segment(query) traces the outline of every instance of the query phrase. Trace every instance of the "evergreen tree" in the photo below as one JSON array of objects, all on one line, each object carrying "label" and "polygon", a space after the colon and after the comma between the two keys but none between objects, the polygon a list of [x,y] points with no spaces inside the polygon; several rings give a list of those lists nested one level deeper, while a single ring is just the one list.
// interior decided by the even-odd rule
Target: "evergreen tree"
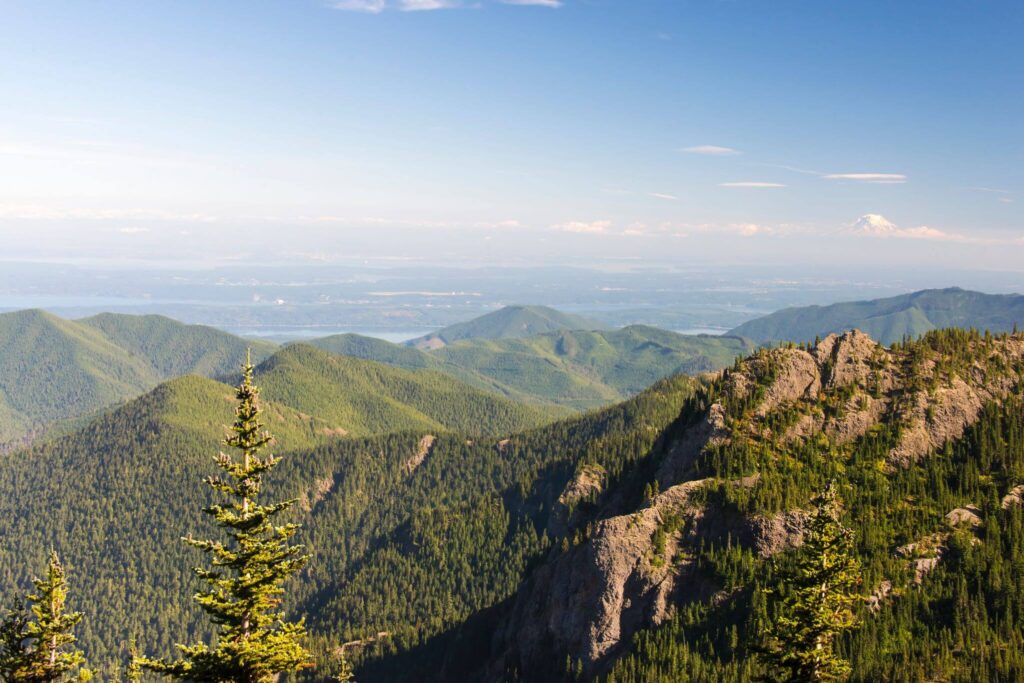
[{"label": "evergreen tree", "polygon": [[29,613],[21,599],[16,599],[7,610],[0,625],[0,680],[7,681],[24,680],[30,652],[29,647]]},{"label": "evergreen tree", "polygon": [[281,462],[273,454],[261,458],[260,451],[272,441],[260,422],[259,389],[253,383],[253,367],[248,354],[236,396],[238,401],[232,435],[224,442],[238,453],[235,457],[221,452],[214,459],[225,475],[207,478],[207,483],[216,491],[226,495],[233,501],[227,505],[214,505],[204,509],[227,534],[229,542],[183,538],[186,543],[212,555],[212,569],[195,568],[195,572],[209,587],[194,598],[218,628],[215,644],[178,645],[183,658],[173,661],[140,658],[138,663],[146,669],[173,678],[199,682],[265,683],[276,680],[279,674],[303,668],[311,657],[301,642],[307,633],[303,622],[287,622],[281,608],[282,584],[308,562],[301,546],[289,543],[299,527],[295,524],[275,524],[275,519],[291,507],[294,501],[266,505],[258,502],[263,476]]},{"label": "evergreen tree", "polygon": [[21,601],[16,601],[0,624],[0,673],[5,681],[33,683],[62,683],[68,681],[89,681],[93,675],[84,665],[84,654],[74,647],[76,640],[72,630],[82,619],[82,613],[65,611],[68,588],[65,574],[56,552],[51,554],[46,578],[32,581],[37,592],[27,597],[31,607],[31,617]]},{"label": "evergreen tree", "polygon": [[841,633],[854,627],[856,622],[853,608],[859,597],[856,589],[860,583],[860,563],[853,553],[852,532],[841,523],[839,501],[832,483],[816,499],[816,509],[808,521],[803,544],[794,569],[784,576],[782,582],[788,589],[779,606],[778,616],[768,635],[768,645],[764,652],[767,662],[779,680],[791,683],[814,683],[846,680],[850,672],[850,665],[835,652],[836,639]]}]

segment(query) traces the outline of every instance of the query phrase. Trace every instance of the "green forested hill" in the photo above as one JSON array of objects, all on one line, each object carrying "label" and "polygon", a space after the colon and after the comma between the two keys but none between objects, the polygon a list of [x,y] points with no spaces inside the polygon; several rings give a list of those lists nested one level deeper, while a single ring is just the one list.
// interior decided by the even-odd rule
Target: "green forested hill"
[{"label": "green forested hill", "polygon": [[[103,315],[80,321],[69,321],[36,309],[0,315],[0,446],[24,439],[33,433],[44,431],[55,423],[79,418],[146,392],[165,379],[191,373],[215,376],[232,371],[239,363],[249,342],[211,328],[190,326],[157,316],[135,316]],[[272,349],[263,343],[254,343],[254,350],[260,358]]]},{"label": "green forested hill", "polygon": [[689,336],[644,326],[632,326],[620,330],[602,331],[560,331],[523,338],[463,340],[428,352],[352,335],[342,335],[315,340],[310,344],[337,353],[370,359],[406,368],[432,368],[479,387],[500,391],[511,397],[558,404],[577,409],[588,409],[610,404],[634,394],[661,378],[680,373],[695,375],[724,367],[754,348],[749,342],[737,337]]},{"label": "green forested hill", "polygon": [[247,348],[252,350],[253,360],[260,360],[272,354],[277,347],[273,344],[258,340],[246,340],[210,327],[199,325],[187,325],[167,317],[156,315],[139,316],[105,313],[76,321],[78,324],[98,330],[111,342],[147,363],[163,379],[195,374],[210,377],[219,377],[236,372]]},{"label": "green forested hill", "polygon": [[152,370],[142,359],[129,357],[99,331],[35,310],[0,315],[0,443],[14,441],[51,422],[80,416],[143,391],[155,384]]},{"label": "green forested hill", "polygon": [[[305,525],[303,537],[315,560],[292,589],[291,608],[308,615],[318,643],[335,643],[389,629],[394,636],[380,647],[405,649],[512,595],[530,561],[547,543],[534,524],[543,524],[553,500],[581,460],[604,462],[614,476],[627,463],[643,456],[692,391],[693,380],[679,378],[664,383],[624,405],[503,440],[441,435],[431,443],[419,432],[359,439],[326,439],[324,427],[330,424],[270,401],[265,407],[266,425],[278,435],[277,453],[289,453],[271,488],[271,495],[299,498],[295,517]],[[212,381],[190,376],[170,383],[100,418],[74,434],[0,459],[0,588],[6,594],[36,570],[50,546],[59,551],[71,573],[75,604],[89,615],[80,630],[83,645],[100,664],[115,667],[127,638],[136,633],[147,652],[165,653],[186,636],[205,632],[190,599],[195,587],[188,565],[199,558],[177,541],[182,535],[208,528],[201,512],[212,496],[200,480],[213,471],[212,458],[232,416],[231,388]],[[289,357],[266,364],[267,392]]]},{"label": "green forested hill", "polygon": [[864,331],[883,344],[890,344],[907,336],[916,338],[931,330],[952,327],[973,328],[995,332],[1005,332],[1024,322],[1024,295],[993,295],[953,288],[939,290],[926,290],[890,298],[786,309],[740,325],[730,333],[750,338],[759,343],[779,341],[810,341],[817,337],[852,329]]},{"label": "green forested hill", "polygon": [[[195,587],[185,569],[192,558],[179,547],[178,538],[198,528],[201,508],[210,498],[199,481],[212,471],[212,461],[233,417],[234,393],[230,386],[199,377],[185,377],[167,383],[69,435],[0,459],[0,585],[5,596],[37,572],[51,546],[65,558],[73,577],[73,587],[89,617],[81,630],[82,642],[91,650],[108,658],[119,650],[122,639],[144,626],[148,637],[163,649],[198,623],[187,598]],[[323,440],[323,423],[283,406],[267,404],[266,417],[281,450],[307,448]]]},{"label": "green forested hill", "polygon": [[467,434],[504,434],[549,422],[558,414],[521,404],[494,394],[479,390],[432,370],[409,371],[376,362],[332,354],[310,346],[298,344],[286,347],[260,365],[258,370],[266,397],[329,421],[346,435],[363,435],[379,433],[424,430],[458,431]]},{"label": "green forested hill", "polygon": [[[764,672],[755,654],[759,634],[775,617],[771,591],[785,592],[778,579],[795,560],[808,501],[828,480],[837,483],[862,566],[860,626],[840,642],[856,681],[1018,680],[1024,668],[1024,507],[1024,406],[1019,392],[1024,372],[1024,336],[996,337],[956,330],[930,333],[919,341],[884,349],[860,333],[828,338],[816,347],[763,349],[712,379],[671,378],[614,407],[510,436],[479,437],[420,430],[361,438],[329,438],[334,423],[271,401],[265,415],[286,461],[267,485],[270,497],[298,499],[295,515],[314,560],[288,589],[289,611],[307,617],[317,653],[334,652],[343,643],[362,683],[414,681],[751,681]],[[67,559],[74,587],[73,607],[87,611],[82,641],[100,664],[116,660],[120,644],[134,632],[147,652],[164,652],[188,634],[205,632],[191,607],[193,555],[175,542],[180,534],[208,529],[199,512],[212,496],[201,483],[232,410],[229,386],[185,377],[103,416],[73,435],[0,459],[0,589],[6,591],[37,569],[51,545]],[[328,354],[296,346],[262,366],[269,399],[277,372],[336,361]]]},{"label": "green forested hill", "polygon": [[468,321],[451,325],[424,337],[410,341],[408,345],[423,349],[434,349],[460,340],[471,339],[499,339],[527,337],[562,330],[597,330],[606,328],[602,323],[580,316],[566,313],[544,306],[509,306]]}]

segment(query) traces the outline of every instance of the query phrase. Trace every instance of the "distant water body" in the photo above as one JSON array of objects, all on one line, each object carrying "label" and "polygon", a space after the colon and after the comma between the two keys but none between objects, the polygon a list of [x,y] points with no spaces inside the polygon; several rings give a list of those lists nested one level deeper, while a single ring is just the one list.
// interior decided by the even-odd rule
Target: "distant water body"
[{"label": "distant water body", "polygon": [[728,330],[724,328],[687,328],[689,329],[678,330],[674,330],[676,333],[684,335],[705,335],[720,336],[725,334]]},{"label": "distant water body", "polygon": [[315,327],[303,327],[289,328],[275,327],[256,329],[228,329],[228,331],[238,336],[255,339],[269,339],[280,342],[309,340],[343,334],[353,334],[380,339],[394,343],[400,343],[429,334],[435,330],[407,330],[389,331],[343,328]]}]

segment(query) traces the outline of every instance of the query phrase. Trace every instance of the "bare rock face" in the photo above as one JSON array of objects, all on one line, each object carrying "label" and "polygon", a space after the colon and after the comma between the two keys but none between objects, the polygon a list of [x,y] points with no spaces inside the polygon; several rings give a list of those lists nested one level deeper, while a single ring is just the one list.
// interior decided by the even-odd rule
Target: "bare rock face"
[{"label": "bare rock face", "polygon": [[757,414],[762,417],[780,405],[802,399],[810,399],[816,397],[821,388],[821,373],[818,365],[809,353],[795,349],[777,349],[772,360],[777,366],[777,376],[768,387],[763,400],[757,409]]},{"label": "bare rock face", "polygon": [[1024,485],[1017,485],[1004,496],[1001,502],[1001,508],[1006,509],[1024,504]]},{"label": "bare rock face", "polygon": [[436,436],[427,434],[423,437],[419,443],[417,450],[404,464],[404,469],[407,474],[412,474],[426,459],[431,452],[436,441]]},{"label": "bare rock face", "polygon": [[589,464],[584,466],[566,486],[549,515],[548,528],[549,532],[557,537],[564,536],[570,529],[578,523],[577,504],[590,498],[594,498],[604,490],[607,473],[601,466],[594,464]]},{"label": "bare rock face", "polygon": [[[581,470],[557,499],[548,526],[566,538],[533,574],[516,598],[514,608],[494,634],[494,649],[505,654],[490,678],[498,679],[506,667],[518,670],[522,680],[549,680],[553,662],[581,661],[588,679],[601,672],[639,630],[658,625],[689,601],[714,600],[721,587],[709,584],[693,571],[691,553],[700,539],[728,537],[766,558],[802,544],[807,513],[797,510],[758,518],[704,505],[697,491],[708,483],[696,466],[703,451],[741,437],[779,449],[820,438],[832,446],[855,442],[881,423],[901,425],[900,440],[887,457],[889,466],[910,466],[963,433],[974,423],[985,405],[1009,396],[1022,380],[1016,373],[1024,356],[1024,339],[984,340],[987,357],[965,368],[924,349],[925,358],[911,358],[905,351],[882,348],[860,331],[828,336],[812,349],[785,348],[763,351],[720,375],[707,410],[702,416],[687,415],[670,434],[674,441],[661,444],[655,479],[664,492],[637,508],[620,491],[607,498],[586,534],[571,513],[577,501],[596,497],[605,487],[604,473]],[[919,584],[939,563],[951,530],[899,548]],[[949,526],[974,528],[983,523],[977,509],[966,505],[947,514]],[[884,581],[868,602],[876,609],[898,589]],[[1004,497],[1003,507],[1024,504],[1023,483]],[[757,475],[731,485],[753,486]]]},{"label": "bare rock face", "polygon": [[[695,481],[678,485],[657,496],[649,506],[630,514],[613,517],[600,521],[589,538],[577,545],[552,551],[552,559],[534,574],[531,592],[520,596],[510,632],[502,634],[508,643],[514,643],[524,681],[543,677],[542,672],[550,671],[551,656],[565,657],[565,653],[583,662],[585,671],[592,673],[639,629],[659,624],[669,615],[683,581],[690,600],[706,595],[708,590],[689,575],[690,562],[676,553],[680,546],[680,533],[665,533],[665,526],[670,516],[681,515],[690,520],[699,518],[701,510],[690,503],[691,494],[705,482]],[[660,545],[656,538],[660,529],[662,538]]]},{"label": "bare rock face", "polygon": [[879,586],[865,601],[869,610],[873,612],[877,612],[881,610],[883,606],[893,591],[893,583],[887,579],[880,582]]},{"label": "bare rock face", "polygon": [[963,507],[957,508],[946,514],[945,518],[947,523],[951,526],[956,527],[964,526],[972,528],[978,527],[982,525],[982,520],[980,516],[980,510],[975,506],[969,505]]},{"label": "bare rock face", "polygon": [[725,410],[719,402],[711,405],[704,419],[695,426],[689,429],[671,446],[658,471],[657,478],[662,488],[667,489],[677,482],[684,480],[694,462],[705,447],[725,441],[729,435],[726,425]]},{"label": "bare rock face", "polygon": [[866,334],[857,329],[840,335],[830,335],[815,348],[814,355],[820,367],[830,367],[829,375],[825,380],[825,388],[830,389],[851,384],[863,386],[867,384],[872,374],[872,359],[878,358],[880,353],[884,354],[880,346]]},{"label": "bare rock face", "polygon": [[798,547],[802,544],[805,525],[808,517],[806,512],[798,510],[771,516],[758,516],[748,520],[747,539],[750,546],[756,550],[759,555],[766,558],[785,550]]}]

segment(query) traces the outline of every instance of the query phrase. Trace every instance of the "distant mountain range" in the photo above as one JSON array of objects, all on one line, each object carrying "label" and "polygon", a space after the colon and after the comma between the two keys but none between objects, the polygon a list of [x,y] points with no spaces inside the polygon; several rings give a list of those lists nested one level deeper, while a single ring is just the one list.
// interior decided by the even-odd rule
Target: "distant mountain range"
[{"label": "distant mountain range", "polygon": [[883,344],[890,344],[906,336],[916,338],[931,330],[951,327],[968,328],[998,332],[1010,331],[1018,324],[1024,325],[1024,296],[1016,294],[994,295],[954,288],[920,291],[890,298],[785,309],[736,327],[729,334],[746,337],[760,344],[781,341],[811,341],[818,337],[853,329],[864,331]]},{"label": "distant mountain range", "polygon": [[566,313],[544,306],[518,306],[508,306],[468,321],[451,325],[429,335],[407,342],[408,345],[424,350],[433,350],[458,341],[468,339],[505,339],[529,337],[562,330],[600,330],[608,328],[601,323],[581,316]]},{"label": "distant mountain range", "polygon": [[[553,420],[571,410],[587,410],[605,406],[635,394],[661,378],[680,373],[694,375],[723,368],[758,345],[782,341],[806,341],[856,327],[887,344],[938,328],[965,326],[1004,332],[1024,321],[1024,296],[983,294],[954,288],[919,292],[877,300],[787,309],[741,325],[724,336],[689,336],[640,325],[608,330],[595,321],[540,306],[510,306],[401,345],[350,334],[317,339],[300,348],[246,340],[209,327],[186,325],[164,317],[104,314],[71,322],[35,309],[0,315],[0,450],[9,450],[43,434],[68,431],[85,418],[151,390],[165,380],[191,374],[214,378],[231,378],[249,346],[258,363],[279,352],[267,369],[289,368],[267,378],[268,390],[296,396],[329,385],[336,394],[329,416],[337,428],[351,434],[371,434],[393,428],[467,430],[484,414],[497,425],[528,424],[538,416],[531,412],[540,406]],[[438,403],[452,406],[454,413],[437,412]],[[469,396],[483,413],[468,408]],[[329,354],[352,357],[345,362]]]},{"label": "distant mountain range", "polygon": [[[632,326],[616,330],[560,330],[527,337],[497,338],[468,338],[428,351],[351,334],[329,337],[309,342],[315,346],[339,354],[359,357],[409,369],[434,369],[480,388],[492,390],[523,401],[549,403],[580,410],[604,406],[637,393],[658,380],[674,374],[694,375],[723,368],[753,349],[751,342],[735,336],[689,336],[644,326]],[[499,319],[505,309],[490,315]],[[517,317],[517,312],[509,312],[510,317]]]}]

